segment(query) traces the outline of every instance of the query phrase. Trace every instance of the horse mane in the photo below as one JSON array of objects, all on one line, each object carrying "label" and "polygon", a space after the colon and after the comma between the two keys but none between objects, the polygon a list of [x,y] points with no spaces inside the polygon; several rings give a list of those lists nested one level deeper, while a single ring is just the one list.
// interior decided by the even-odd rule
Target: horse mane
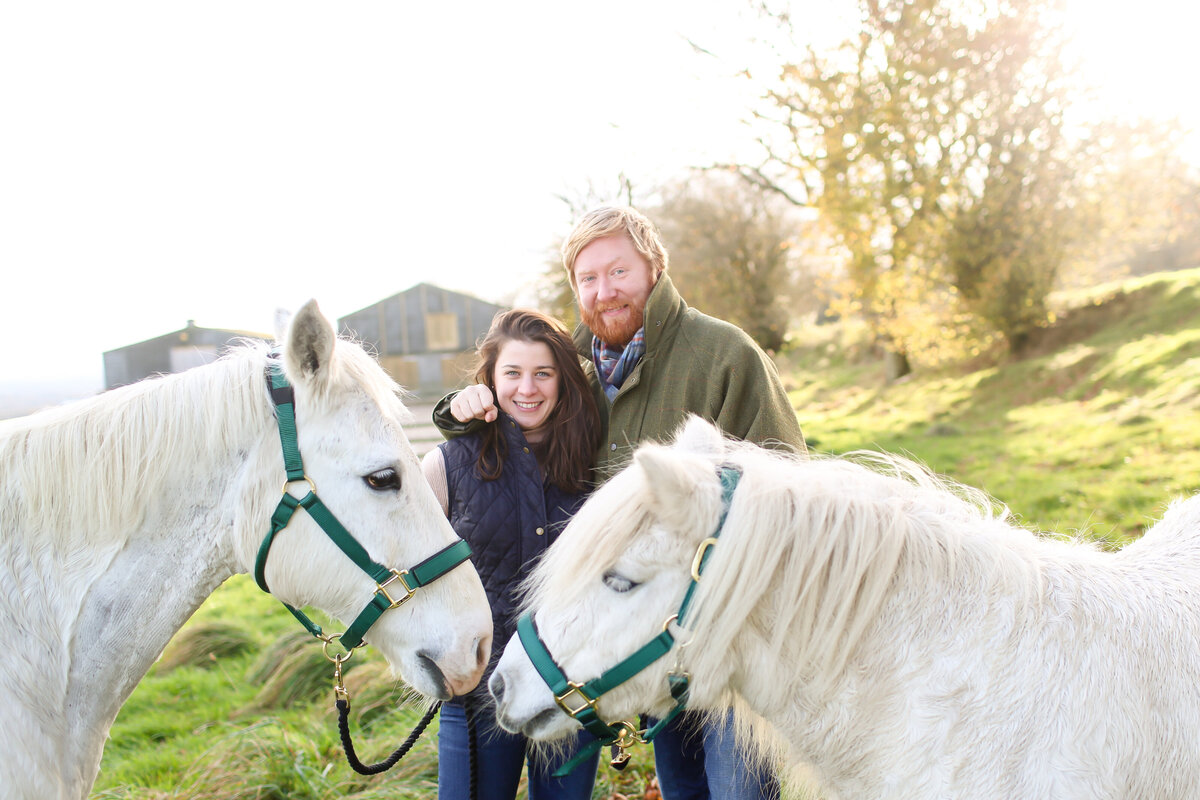
[{"label": "horse mane", "polygon": [[225,452],[232,442],[244,443],[248,431],[263,428],[268,413],[261,376],[266,346],[249,344],[205,367],[151,378],[78,402],[36,413],[0,427],[0,470],[6,477],[6,505],[17,510],[31,535],[69,537],[75,530],[87,529],[104,541],[118,541],[139,524],[177,457],[192,458],[195,451]]},{"label": "horse mane", "polygon": [[953,580],[964,571],[986,570],[985,580],[1015,586],[1028,601],[1038,580],[1033,560],[1010,557],[1014,550],[1033,545],[1035,539],[1015,524],[1007,508],[983,492],[939,476],[901,456],[864,451],[841,456],[791,456],[728,440],[722,462],[736,464],[744,473],[729,508],[728,518],[697,589],[688,627],[704,638],[704,645],[685,649],[685,665],[698,675],[723,674],[736,638],[748,629],[765,644],[767,663],[785,663],[813,689],[829,686],[837,678],[883,610],[899,574],[933,587]]},{"label": "horse mane", "polygon": [[[119,544],[139,525],[181,458],[195,460],[197,454],[220,454],[242,450],[273,423],[263,374],[270,344],[247,339],[214,363],[184,372],[154,377],[77,402],[0,423],[0,474],[4,475],[0,525],[5,531],[26,530],[26,535],[64,543],[86,530],[96,544]],[[332,364],[333,379],[303,399],[322,411],[331,402],[334,386],[361,385],[374,400],[393,399],[380,408],[394,407],[398,387],[379,370],[368,368],[373,361],[359,346],[343,347],[339,341]],[[202,469],[204,464],[188,464],[187,469]],[[197,481],[207,477],[197,472]]]},{"label": "horse mane", "polygon": [[[1039,578],[1035,559],[1012,558],[1014,551],[1035,546],[1035,538],[1014,522],[1007,508],[982,491],[939,476],[901,456],[864,451],[840,456],[795,455],[725,438],[722,453],[698,454],[669,449],[675,466],[705,476],[683,504],[691,508],[684,529],[695,531],[693,546],[715,529],[720,512],[719,465],[734,465],[742,472],[726,521],[695,594],[686,626],[705,640],[703,646],[685,648],[683,665],[697,675],[726,674],[735,639],[749,630],[765,644],[768,661],[789,664],[812,687],[834,681],[884,607],[896,576],[905,571],[926,582],[944,584],[962,570],[988,570],[987,580],[1018,587],[1018,595],[1033,599]],[[617,474],[598,493],[605,501],[586,504],[523,587],[526,607],[537,607],[547,600],[570,603],[598,571],[611,567],[654,522],[658,512],[649,507],[644,475],[636,466]],[[572,543],[575,533],[588,539]]]}]

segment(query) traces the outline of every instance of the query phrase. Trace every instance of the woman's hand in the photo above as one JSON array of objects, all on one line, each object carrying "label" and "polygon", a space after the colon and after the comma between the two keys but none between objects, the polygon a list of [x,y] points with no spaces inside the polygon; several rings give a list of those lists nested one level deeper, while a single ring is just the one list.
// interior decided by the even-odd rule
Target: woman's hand
[{"label": "woman's hand", "polygon": [[459,422],[464,423],[476,419],[491,423],[497,419],[498,413],[491,390],[484,384],[474,384],[463,389],[451,400],[450,407],[451,414]]}]

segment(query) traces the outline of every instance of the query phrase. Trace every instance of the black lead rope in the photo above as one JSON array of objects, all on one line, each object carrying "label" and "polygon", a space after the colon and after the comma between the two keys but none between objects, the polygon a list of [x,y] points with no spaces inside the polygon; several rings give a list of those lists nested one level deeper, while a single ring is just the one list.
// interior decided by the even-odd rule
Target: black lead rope
[{"label": "black lead rope", "polygon": [[469,771],[469,800],[477,800],[478,772],[475,714],[476,710],[472,699],[469,695],[464,698],[464,708],[468,739]]},{"label": "black lead rope", "polygon": [[352,769],[363,775],[375,775],[388,771],[402,758],[406,755],[422,734],[440,707],[441,701],[434,702],[401,746],[383,761],[369,765],[363,764],[358,758],[351,740],[348,718],[349,704],[346,699],[338,698],[336,702],[339,715],[339,728],[346,758]]}]

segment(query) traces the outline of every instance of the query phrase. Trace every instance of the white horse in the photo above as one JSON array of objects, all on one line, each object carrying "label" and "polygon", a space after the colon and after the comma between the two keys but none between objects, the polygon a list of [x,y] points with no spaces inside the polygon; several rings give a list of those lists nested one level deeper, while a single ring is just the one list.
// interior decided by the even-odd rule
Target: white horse
[{"label": "white horse", "polygon": [[[7,798],[85,798],[95,780],[105,739],[120,707],[174,634],[204,600],[230,575],[251,571],[285,481],[281,441],[265,377],[269,349],[250,345],[212,364],[118,389],[78,403],[0,424],[0,618],[8,627],[7,643],[0,650],[0,794]],[[279,361],[294,390],[298,441],[309,478],[324,502],[375,561],[404,570],[458,539],[436,503],[400,424],[409,417],[391,380],[361,347],[338,338],[312,301],[292,319]],[[490,649],[491,617],[479,577],[467,562],[420,591],[409,603],[385,612],[366,637],[419,692],[440,698],[470,690],[482,676]],[[354,618],[376,592],[376,583],[339,551],[308,514],[301,510],[275,540],[264,573],[273,595],[293,606],[314,605],[343,620]]]},{"label": "white horse", "polygon": [[[979,492],[947,483],[900,459],[877,456],[871,468],[850,459],[788,457],[725,441],[707,423],[692,419],[672,447],[645,445],[626,469],[591,497],[532,576],[529,603],[542,642],[570,681],[588,682],[656,635],[681,604],[698,548],[708,551],[694,599],[670,653],[598,700],[599,715],[608,722],[644,712],[663,715],[673,707],[664,675],[676,663],[691,675],[690,709],[748,708],[767,722],[776,743],[768,755],[805,766],[827,793],[843,798],[1200,798],[1200,497],[1175,503],[1145,536],[1116,553],[1036,535],[1015,525]],[[503,727],[541,740],[555,740],[579,729],[560,709],[518,638],[512,639],[489,683]],[[718,465],[732,465],[742,472],[715,545],[700,545],[716,531],[723,504]],[[577,693],[566,703],[584,705]]]}]

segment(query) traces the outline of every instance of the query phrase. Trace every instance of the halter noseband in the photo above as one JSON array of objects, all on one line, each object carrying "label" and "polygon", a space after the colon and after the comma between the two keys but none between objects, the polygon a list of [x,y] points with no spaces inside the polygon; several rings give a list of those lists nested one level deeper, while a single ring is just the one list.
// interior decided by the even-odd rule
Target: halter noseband
[{"label": "halter noseband", "polygon": [[[468,559],[471,554],[469,544],[460,539],[410,569],[397,571],[375,562],[360,543],[356,540],[317,496],[315,484],[306,476],[298,444],[293,390],[278,364],[269,361],[266,372],[267,384],[276,412],[286,472],[283,495],[271,518],[271,525],[258,550],[255,566],[255,580],[262,591],[270,593],[265,578],[266,560],[275,536],[286,527],[299,507],[303,507],[336,546],[376,583],[377,589],[370,601],[341,636],[329,636],[300,610],[288,604],[283,603],[311,634],[329,644],[336,640],[349,652],[362,644],[362,637],[384,612],[401,605],[411,598],[417,589],[430,583]],[[308,484],[309,490],[301,499],[287,492],[289,485],[303,481]],[[340,659],[330,658],[340,664]]]},{"label": "halter noseband", "polygon": [[678,611],[664,622],[662,632],[620,662],[585,684],[569,681],[539,636],[531,613],[524,613],[518,621],[517,629],[522,644],[533,665],[552,692],[560,709],[576,720],[596,738],[554,773],[554,777],[562,777],[604,745],[611,745],[621,754],[614,757],[612,765],[620,770],[628,760],[627,749],[637,742],[651,742],[665,726],[686,707],[690,676],[676,667],[666,676],[675,706],[649,730],[640,731],[632,722],[605,723],[595,706],[600,697],[644,670],[671,650],[676,641],[669,628],[673,621],[682,627],[707,560],[723,528],[741,473],[737,467],[727,465],[720,468],[719,477],[722,487],[722,509],[715,533],[701,542],[693,559],[690,582]]}]

